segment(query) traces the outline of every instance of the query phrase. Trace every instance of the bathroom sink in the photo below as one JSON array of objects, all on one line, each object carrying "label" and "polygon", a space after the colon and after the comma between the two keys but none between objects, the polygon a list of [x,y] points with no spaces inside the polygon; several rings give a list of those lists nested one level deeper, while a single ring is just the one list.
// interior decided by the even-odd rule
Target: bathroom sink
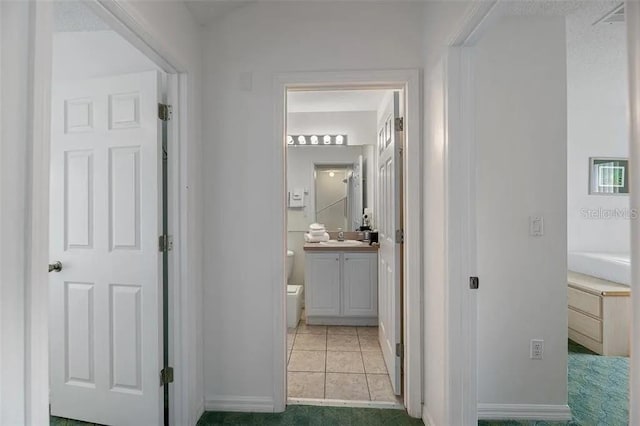
[{"label": "bathroom sink", "polygon": [[364,244],[360,241],[354,240],[346,240],[342,241],[334,240],[328,240],[330,241],[320,242],[321,245],[337,247],[349,247],[358,246]]}]

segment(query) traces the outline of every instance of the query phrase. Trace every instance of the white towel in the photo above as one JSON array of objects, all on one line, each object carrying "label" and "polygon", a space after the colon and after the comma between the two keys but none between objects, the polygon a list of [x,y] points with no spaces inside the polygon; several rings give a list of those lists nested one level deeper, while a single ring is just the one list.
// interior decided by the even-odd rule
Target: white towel
[{"label": "white towel", "polygon": [[325,231],[325,226],[322,224],[317,223],[313,223],[309,225],[309,229],[313,231],[317,231],[320,230]]},{"label": "white towel", "polygon": [[324,230],[317,230],[319,231],[313,230],[309,231],[308,234],[313,237],[319,237],[323,236],[326,232],[326,230],[322,229]]},{"label": "white towel", "polygon": [[330,237],[328,233],[325,232],[322,236],[313,236],[307,233],[304,234],[304,238],[306,242],[311,243],[317,243],[327,241],[329,241]]}]

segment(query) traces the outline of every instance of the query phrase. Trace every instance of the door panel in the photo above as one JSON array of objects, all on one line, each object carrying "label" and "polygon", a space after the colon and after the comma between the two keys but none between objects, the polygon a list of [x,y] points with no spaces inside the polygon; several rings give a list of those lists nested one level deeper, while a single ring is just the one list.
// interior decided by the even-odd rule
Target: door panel
[{"label": "door panel", "polygon": [[403,143],[403,133],[395,128],[396,121],[400,116],[400,92],[393,92],[386,102],[379,121],[378,140],[379,159],[378,177],[379,199],[378,205],[379,223],[379,237],[380,245],[378,266],[379,270],[379,338],[383,354],[394,392],[398,396],[401,392],[401,357],[396,353],[396,348],[401,342],[401,304],[402,242],[396,242],[396,230],[402,229],[402,162],[401,155]]},{"label": "door panel", "polygon": [[52,96],[51,182],[50,195],[50,253],[52,261],[62,261],[62,272],[50,274],[50,337],[51,415],[109,425],[161,424],[163,405],[159,374],[162,367],[162,302],[161,261],[157,238],[161,234],[160,123],[157,117],[160,78],[157,71],[90,80],[55,83]]}]

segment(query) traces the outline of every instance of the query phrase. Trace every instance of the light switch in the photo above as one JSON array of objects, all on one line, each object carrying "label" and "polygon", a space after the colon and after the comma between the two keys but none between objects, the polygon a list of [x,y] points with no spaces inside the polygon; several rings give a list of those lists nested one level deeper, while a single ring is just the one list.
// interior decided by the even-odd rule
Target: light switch
[{"label": "light switch", "polygon": [[543,236],[544,234],[544,221],[542,216],[530,216],[530,236]]}]

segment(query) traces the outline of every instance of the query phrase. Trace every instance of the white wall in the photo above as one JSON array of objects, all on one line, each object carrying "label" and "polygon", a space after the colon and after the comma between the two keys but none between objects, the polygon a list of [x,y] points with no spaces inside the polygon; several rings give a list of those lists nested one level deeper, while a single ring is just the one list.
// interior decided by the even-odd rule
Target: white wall
[{"label": "white wall", "polygon": [[139,72],[159,69],[155,64],[118,34],[114,31],[82,31],[80,32],[58,32],[53,34],[53,60],[52,77],[54,81],[65,80],[83,79]]},{"label": "white wall", "polygon": [[630,253],[630,220],[622,217],[599,219],[589,219],[588,211],[606,211],[625,210],[629,208],[629,195],[588,195],[589,157],[628,157],[628,87],[625,24],[613,24],[587,25],[581,15],[586,12],[579,12],[567,18],[567,72],[568,94],[568,250],[573,251],[594,251]]},{"label": "white wall", "polygon": [[[205,209],[206,220],[205,319],[205,388],[207,407],[266,410],[273,409],[275,388],[285,378],[274,375],[274,298],[273,289],[283,272],[284,264],[273,264],[273,254],[284,250],[284,201],[283,197],[284,165],[281,144],[272,138],[276,133],[274,114],[274,76],[281,72],[311,70],[420,68],[422,64],[423,22],[423,4],[410,2],[368,3],[365,8],[360,2],[257,2],[234,11],[208,28],[205,34],[206,105],[209,112],[205,127],[206,138]],[[252,76],[252,89],[248,91],[239,81]],[[263,238],[254,238],[258,229]]]},{"label": "white wall", "polygon": [[445,120],[445,70],[443,60],[425,72],[425,113],[424,184],[424,266],[424,352],[425,356],[424,379],[424,398],[423,419],[425,424],[440,425],[449,425],[448,394],[447,371],[445,367],[448,363],[447,338],[445,331],[447,308],[443,301],[447,300],[446,247],[445,230],[446,226],[445,169],[446,133],[444,128]]},{"label": "white wall", "polygon": [[314,174],[315,164],[353,164],[357,162],[359,156],[363,154],[363,146],[334,147],[293,147],[287,148],[287,181],[288,191],[301,187],[309,192],[305,197],[305,205],[304,209],[294,208],[287,208],[287,248],[295,253],[293,274],[290,280],[292,284],[302,284],[304,280],[304,233],[308,231],[308,225],[315,221],[315,187]]},{"label": "white wall", "polygon": [[288,114],[287,131],[290,134],[344,134],[348,135],[348,145],[357,145],[376,144],[376,111],[347,111],[345,112],[294,112]]},{"label": "white wall", "polygon": [[[476,123],[475,131],[477,159],[476,199],[477,213],[477,257],[480,288],[478,295],[478,395],[480,404],[542,404],[564,406],[567,402],[567,323],[566,250],[567,244],[566,205],[567,197],[565,184],[567,167],[566,144],[566,54],[564,17],[532,17],[505,17],[488,30],[476,46],[474,67]],[[529,219],[531,215],[544,215],[545,236],[529,237]],[[545,339],[544,360],[529,360],[529,339]]]}]

